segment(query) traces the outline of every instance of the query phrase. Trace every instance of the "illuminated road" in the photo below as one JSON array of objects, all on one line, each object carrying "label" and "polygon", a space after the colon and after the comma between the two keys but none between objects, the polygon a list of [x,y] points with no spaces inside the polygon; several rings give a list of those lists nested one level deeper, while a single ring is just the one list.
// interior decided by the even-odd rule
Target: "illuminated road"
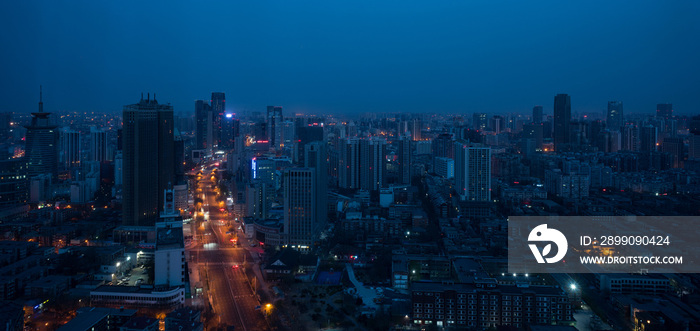
[{"label": "illuminated road", "polygon": [[199,194],[203,201],[202,205],[204,212],[203,221],[197,229],[197,244],[188,250],[198,265],[206,271],[201,277],[208,278],[209,296],[218,323],[235,326],[236,330],[266,330],[268,327],[261,310],[255,310],[260,304],[244,271],[245,267],[251,268],[253,260],[248,251],[240,247],[234,247],[231,242],[232,234],[227,234],[229,228],[228,215],[221,211],[211,179],[211,171],[205,168],[198,186],[203,190]]}]

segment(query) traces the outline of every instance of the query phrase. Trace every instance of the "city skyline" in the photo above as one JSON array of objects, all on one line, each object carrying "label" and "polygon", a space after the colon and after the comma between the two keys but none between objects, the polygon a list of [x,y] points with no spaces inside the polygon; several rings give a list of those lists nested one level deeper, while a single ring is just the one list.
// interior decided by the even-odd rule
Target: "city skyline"
[{"label": "city skyline", "polygon": [[[700,108],[694,93],[700,66],[697,62],[698,44],[685,41],[700,30],[700,24],[693,19],[700,5],[692,2],[648,4],[635,4],[635,15],[619,16],[630,8],[624,4],[578,5],[551,3],[537,5],[513,3],[500,11],[500,5],[467,3],[434,5],[412,3],[345,6],[307,6],[285,5],[272,9],[256,4],[222,4],[215,12],[211,8],[185,5],[163,8],[156,4],[140,4],[138,12],[112,4],[81,4],[66,11],[48,2],[11,5],[2,21],[18,33],[4,34],[0,42],[13,46],[15,51],[1,55],[12,84],[0,92],[7,102],[3,110],[21,113],[33,111],[37,85],[44,84],[48,111],[95,111],[118,112],[126,99],[143,91],[155,91],[178,111],[190,110],[192,102],[215,90],[229,93],[228,110],[233,112],[258,111],[268,105],[282,105],[287,112],[353,114],[368,112],[501,113],[512,112],[527,113],[535,105],[544,105],[545,113],[551,114],[550,95],[564,92],[574,97],[572,112],[605,112],[607,101],[623,100],[626,114],[646,113],[660,103],[673,103],[676,115],[691,114]],[[127,55],[130,49],[140,49],[141,58]],[[120,14],[128,12],[131,18],[122,21]]]},{"label": "city skyline", "polygon": [[140,331],[485,330],[700,330],[700,101],[699,22],[700,2],[473,2],[206,2],[54,2],[39,0],[4,4],[0,13],[3,84],[0,112],[0,323],[8,331]]}]

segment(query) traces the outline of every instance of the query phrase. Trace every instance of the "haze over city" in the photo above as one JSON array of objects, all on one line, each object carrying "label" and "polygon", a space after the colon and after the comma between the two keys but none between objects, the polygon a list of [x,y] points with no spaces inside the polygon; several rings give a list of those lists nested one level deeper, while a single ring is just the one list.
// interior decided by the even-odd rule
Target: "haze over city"
[{"label": "haze over city", "polygon": [[331,113],[351,116],[365,112],[528,113],[533,105],[543,105],[546,114],[552,113],[552,94],[570,93],[574,113],[604,112],[608,100],[624,100],[627,114],[654,111],[656,103],[673,103],[676,114],[689,114],[700,109],[700,100],[696,95],[700,81],[700,42],[699,2],[693,1],[600,1],[577,3],[554,1],[526,2],[460,1],[435,3],[407,1],[332,3],[319,1],[234,3],[226,1],[203,3],[137,2],[71,2],[33,1],[4,3],[0,11],[1,43],[7,51],[0,54],[4,82],[0,94],[8,111],[32,112],[42,84],[48,111],[94,111],[115,112],[143,91],[151,91],[172,104],[177,112],[191,109],[195,100],[212,91],[226,91],[228,112],[259,111],[269,104],[281,104],[292,113]]},{"label": "haze over city", "polygon": [[0,80],[0,327],[5,331],[310,331],[314,330],[393,331],[685,331],[700,330],[700,42],[700,2],[444,1],[328,2],[314,1],[226,2],[42,1],[0,3]]}]

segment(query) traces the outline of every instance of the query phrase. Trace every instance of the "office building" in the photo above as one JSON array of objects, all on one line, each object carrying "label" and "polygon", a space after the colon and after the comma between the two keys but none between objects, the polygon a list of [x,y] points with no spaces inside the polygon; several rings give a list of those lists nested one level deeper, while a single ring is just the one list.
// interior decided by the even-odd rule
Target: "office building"
[{"label": "office building", "polygon": [[433,168],[436,168],[435,162],[435,158],[440,157],[445,157],[454,159],[454,138],[453,134],[449,133],[440,133],[437,137],[433,139],[432,144]]},{"label": "office building", "polygon": [[238,137],[240,129],[240,121],[231,113],[226,113],[222,120],[221,138],[220,141],[219,149],[224,150],[229,150],[234,148],[235,144],[235,139]]},{"label": "office building", "polygon": [[7,208],[12,208],[27,202],[28,186],[29,181],[27,177],[26,160],[23,158],[14,158],[0,150],[0,210]]},{"label": "office building", "polygon": [[195,100],[195,149],[203,149],[211,151],[211,133],[212,135],[211,127],[212,117],[211,106],[205,100]]},{"label": "office building", "polygon": [[571,118],[571,103],[570,96],[566,94],[557,94],[554,99],[554,146],[556,151],[565,151],[568,147],[570,140],[571,130],[570,126]]},{"label": "office building", "polygon": [[154,225],[158,217],[162,204],[164,191],[173,184],[174,172],[173,107],[165,104],[159,104],[155,98],[140,99],[139,103],[124,106],[123,115],[123,206],[123,225],[150,226]]},{"label": "office building", "polygon": [[455,176],[456,188],[461,200],[482,202],[487,201],[491,201],[491,149],[488,147],[483,147],[471,144],[463,140],[457,142],[455,146]]},{"label": "office building", "polygon": [[397,163],[398,179],[398,184],[411,184],[412,174],[412,160],[411,141],[406,137],[400,137],[398,141],[398,149],[397,153],[398,157]]},{"label": "office building", "polygon": [[25,155],[27,162],[27,172],[29,178],[42,174],[50,174],[53,178],[57,177],[58,171],[58,153],[59,133],[56,125],[51,124],[49,118],[51,114],[43,111],[43,106],[42,93],[40,88],[40,98],[38,111],[31,114],[32,117],[30,125],[26,126],[25,151]]},{"label": "office building", "polygon": [[324,130],[323,123],[317,123],[311,123],[307,125],[297,126],[295,130],[297,138],[297,148],[298,152],[294,155],[296,156],[295,162],[297,162],[300,164],[304,164],[304,146],[308,143],[315,141],[324,141]]},{"label": "office building", "polygon": [[618,131],[624,124],[624,118],[623,105],[622,101],[609,101],[607,111],[606,125],[609,130]]},{"label": "office building", "polygon": [[278,149],[283,142],[282,139],[282,124],[283,122],[282,107],[276,106],[267,106],[267,134],[272,148]]},{"label": "office building", "polygon": [[485,113],[474,113],[472,123],[473,127],[477,130],[486,130],[488,123],[487,114]]},{"label": "office building", "polygon": [[500,115],[496,115],[489,119],[489,123],[488,128],[489,129],[497,134],[502,132],[503,130],[504,132],[506,122],[504,118]]},{"label": "office building", "polygon": [[280,145],[280,147],[292,150],[294,149],[296,136],[296,124],[292,121],[284,121],[282,124],[282,142]]},{"label": "office building", "polygon": [[302,251],[309,251],[314,244],[314,242],[320,230],[320,225],[316,217],[318,212],[317,199],[315,198],[317,194],[317,186],[315,182],[315,169],[307,168],[292,168],[285,171],[284,196],[284,229],[286,236],[287,245],[292,248]]},{"label": "office building", "polygon": [[652,125],[648,125],[641,128],[640,137],[640,150],[645,152],[652,151],[656,151],[658,146],[658,129]]},{"label": "office building", "polygon": [[422,131],[421,133],[422,128],[422,124],[420,120],[419,119],[415,119],[411,121],[411,136],[413,141],[418,141],[422,140]]},{"label": "office building", "polygon": [[315,170],[314,175],[314,185],[316,186],[314,199],[316,208],[315,221],[318,225],[319,228],[323,227],[327,221],[328,205],[327,207],[328,195],[328,162],[327,147],[325,143],[321,141],[308,143],[305,147],[305,167],[310,168]]},{"label": "office building", "polygon": [[665,153],[669,153],[673,160],[673,168],[682,168],[684,159],[684,145],[683,138],[675,137],[666,137],[661,144],[661,151]]},{"label": "office building", "polygon": [[211,127],[212,133],[211,138],[212,144],[212,148],[218,147],[221,143],[222,126],[225,115],[225,93],[221,92],[212,92],[211,99],[211,108],[212,116]]},{"label": "office building", "polygon": [[102,129],[98,129],[94,127],[90,127],[90,160],[93,161],[104,162],[112,160],[112,157],[109,144],[107,132]]},{"label": "office building", "polygon": [[386,170],[385,164],[386,154],[386,141],[383,139],[362,139],[360,142],[360,188],[364,190],[378,190],[385,186]]},{"label": "office building", "polygon": [[81,159],[81,150],[82,144],[80,132],[71,130],[67,128],[62,128],[59,133],[60,139],[60,148],[59,157],[62,169],[72,169],[80,167]]},{"label": "office building", "polygon": [[640,131],[638,126],[630,124],[631,125],[625,125],[622,129],[622,150],[631,151],[640,151]]},{"label": "office building", "polygon": [[356,189],[360,187],[360,154],[359,139],[354,138],[352,139],[347,139],[340,142],[338,162],[338,186],[342,188],[352,189]]},{"label": "office building", "polygon": [[543,107],[538,105],[539,106],[534,106],[532,112],[532,123],[538,124],[543,122]]},{"label": "office building", "polygon": [[534,142],[534,146],[536,151],[541,151],[543,144],[543,132],[544,126],[540,123],[541,124],[535,123],[530,124],[523,124],[523,130],[522,134],[524,139],[532,139]]}]

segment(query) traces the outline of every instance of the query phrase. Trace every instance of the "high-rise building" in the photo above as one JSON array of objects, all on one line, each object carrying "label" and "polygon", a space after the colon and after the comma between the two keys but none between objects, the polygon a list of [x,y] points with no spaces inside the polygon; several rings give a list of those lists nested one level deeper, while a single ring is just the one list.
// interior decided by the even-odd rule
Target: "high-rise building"
[{"label": "high-rise building", "polygon": [[629,151],[640,151],[640,135],[639,126],[631,124],[629,125],[625,125],[622,129],[622,149]]},{"label": "high-rise building", "polygon": [[314,169],[314,184],[316,187],[314,199],[315,199],[316,211],[315,220],[319,227],[323,227],[327,223],[328,205],[328,195],[327,191],[328,187],[328,162],[327,147],[325,143],[321,141],[316,141],[305,145],[305,167],[308,168]]},{"label": "high-rise building", "polygon": [[195,100],[195,145],[196,149],[204,149],[211,150],[211,118],[212,114],[211,110],[211,106],[204,100]]},{"label": "high-rise building", "polygon": [[29,182],[27,176],[26,160],[23,158],[14,158],[5,151],[0,150],[0,210],[7,208],[11,208],[27,202],[28,186]]},{"label": "high-rise building", "polygon": [[454,138],[453,134],[449,133],[440,133],[437,137],[433,139],[432,145],[433,165],[433,169],[437,168],[436,167],[435,160],[438,157],[445,157],[454,159]]},{"label": "high-rise building", "polygon": [[270,146],[276,149],[278,149],[282,143],[282,124],[283,122],[282,107],[276,106],[267,106],[267,134],[270,142]]},{"label": "high-rise building", "polygon": [[114,163],[114,171],[115,179],[114,183],[115,187],[121,187],[123,184],[123,159],[122,152],[120,151],[116,153]]},{"label": "high-rise building", "polygon": [[683,138],[675,137],[665,137],[661,145],[661,150],[666,153],[668,153],[672,156],[673,160],[673,168],[682,168],[684,159],[684,145]]},{"label": "high-rise building", "polygon": [[398,180],[398,184],[411,184],[412,174],[412,160],[411,141],[405,137],[400,137],[398,141],[398,158],[397,162]]},{"label": "high-rise building", "polygon": [[505,120],[502,116],[498,115],[496,115],[489,119],[489,123],[488,128],[492,131],[496,133],[500,133],[504,130],[505,126]]},{"label": "high-rise building", "polygon": [[166,189],[163,194],[164,199],[161,213],[155,226],[156,238],[154,257],[154,277],[153,284],[157,287],[178,287],[184,285],[186,277],[184,239],[182,224],[182,219],[175,205],[175,192],[171,189]]},{"label": "high-rise building", "polygon": [[486,130],[488,123],[487,114],[485,113],[474,113],[473,116],[473,127],[477,130]]},{"label": "high-rise building", "polygon": [[79,168],[81,161],[81,147],[82,145],[80,132],[71,130],[67,128],[62,128],[60,131],[60,151],[59,153],[61,166],[65,169]]},{"label": "high-rise building", "polygon": [[535,150],[541,150],[543,145],[543,125],[540,123],[534,123],[530,124],[523,124],[523,139],[534,139]]},{"label": "high-rise building", "polygon": [[362,139],[360,142],[360,188],[366,190],[378,190],[385,186],[386,170],[385,164],[386,154],[386,141],[383,139]]},{"label": "high-rise building", "polygon": [[449,179],[454,178],[454,173],[455,169],[454,165],[454,161],[452,158],[442,157],[438,157],[434,159],[435,169],[435,174],[444,178]]},{"label": "high-rise building", "polygon": [[123,225],[150,226],[154,225],[159,215],[159,211],[162,207],[163,196],[166,189],[173,185],[174,172],[173,107],[165,104],[159,104],[156,100],[154,94],[154,99],[141,99],[138,103],[124,106],[123,115]]},{"label": "high-rise building", "polygon": [[90,156],[90,160],[93,161],[103,162],[112,160],[112,157],[107,136],[107,132],[104,130],[91,127],[90,130],[90,147],[91,151]]},{"label": "high-rise building", "polygon": [[304,164],[304,155],[305,145],[311,142],[316,141],[324,141],[324,130],[323,123],[316,123],[315,125],[313,123],[298,127],[295,129],[297,137],[297,147],[298,151],[296,161],[300,164]]},{"label": "high-rise building", "polygon": [[295,144],[296,134],[296,124],[292,121],[284,121],[282,124],[282,142],[279,146],[291,150],[294,148]]},{"label": "high-rise building", "polygon": [[59,133],[56,125],[51,124],[49,118],[51,114],[43,111],[42,92],[40,88],[40,98],[38,112],[31,113],[32,117],[31,124],[26,126],[25,151],[25,155],[27,162],[27,174],[30,178],[40,174],[49,174],[55,178],[58,173],[58,153]]},{"label": "high-rise building", "polygon": [[557,94],[554,99],[554,146],[556,151],[563,151],[569,142],[570,138],[571,104],[570,96],[566,94]]},{"label": "high-rise building", "polygon": [[360,154],[359,139],[355,138],[340,141],[338,161],[338,186],[342,188],[355,189],[360,188]]},{"label": "high-rise building", "polygon": [[228,150],[233,149],[235,145],[235,138],[239,135],[240,127],[240,121],[234,117],[233,113],[226,113],[222,120],[221,126],[222,126],[221,132],[221,136],[219,144],[219,149]]},{"label": "high-rise building", "polygon": [[671,119],[673,115],[673,108],[672,104],[668,103],[664,104],[657,104],[656,116],[662,118],[667,119]]},{"label": "high-rise building", "polygon": [[285,170],[284,197],[284,230],[286,237],[288,247],[302,251],[309,251],[313,244],[320,230],[320,225],[316,217],[318,212],[317,199],[315,198],[317,194],[317,186],[315,183],[315,169],[309,168],[291,168]]},{"label": "high-rise building", "polygon": [[606,124],[607,128],[611,130],[618,131],[624,124],[624,120],[623,105],[622,101],[609,101],[608,104]]},{"label": "high-rise building", "polygon": [[538,105],[539,106],[534,106],[532,112],[532,123],[538,124],[543,122],[543,107]]},{"label": "high-rise building", "polygon": [[411,136],[413,141],[418,141],[422,140],[422,131],[421,133],[422,128],[422,124],[420,120],[419,119],[415,119],[411,121]]},{"label": "high-rise building", "polygon": [[658,143],[658,129],[652,125],[648,125],[641,128],[640,137],[640,151],[657,151]]},{"label": "high-rise building", "polygon": [[491,201],[491,149],[488,147],[483,147],[471,144],[466,141],[462,140],[455,143],[455,176],[456,188],[461,200],[472,201]]},{"label": "high-rise building", "polygon": [[211,99],[212,123],[211,121],[212,133],[212,139],[213,145],[219,146],[222,142],[221,141],[222,126],[225,115],[225,93],[221,92],[212,92]]},{"label": "high-rise building", "polygon": [[692,117],[692,118],[689,124],[689,139],[688,160],[700,160],[700,115]]}]

